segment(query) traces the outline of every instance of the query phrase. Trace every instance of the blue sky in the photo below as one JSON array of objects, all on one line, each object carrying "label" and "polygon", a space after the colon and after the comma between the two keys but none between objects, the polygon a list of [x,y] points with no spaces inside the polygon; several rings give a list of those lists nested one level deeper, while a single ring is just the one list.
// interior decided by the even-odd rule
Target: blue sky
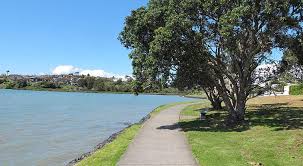
[{"label": "blue sky", "polygon": [[128,52],[120,43],[117,39],[118,34],[122,30],[125,17],[130,14],[131,10],[135,9],[147,3],[147,0],[45,0],[8,0],[0,2],[0,73],[4,73],[8,69],[13,73],[28,74],[51,73],[52,69],[59,65],[72,65],[78,68],[85,69],[101,69],[110,72],[120,74],[132,74],[131,62],[128,57]]},{"label": "blue sky", "polygon": [[[95,71],[104,70],[108,72],[123,75],[132,73],[131,62],[128,57],[129,50],[126,50],[117,39],[118,34],[122,30],[125,17],[134,9],[146,4],[148,0],[47,0],[8,0],[0,2],[0,73],[4,73],[7,69],[12,73],[27,74],[51,73],[57,66],[64,65],[70,65],[57,70],[65,69],[73,71],[82,70]],[[279,59],[280,55],[277,51],[273,51],[275,59]]]}]

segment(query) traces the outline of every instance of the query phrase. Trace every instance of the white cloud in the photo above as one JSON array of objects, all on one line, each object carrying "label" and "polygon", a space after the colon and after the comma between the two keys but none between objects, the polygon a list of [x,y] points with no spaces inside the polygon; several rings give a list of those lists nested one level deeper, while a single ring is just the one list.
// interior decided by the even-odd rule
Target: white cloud
[{"label": "white cloud", "polygon": [[76,72],[80,72],[81,69],[73,66],[71,65],[60,65],[56,67],[52,70],[52,74],[56,75],[67,74],[73,73]]},{"label": "white cloud", "polygon": [[88,74],[92,76],[99,77],[105,77],[109,78],[111,77],[120,78],[124,79],[126,77],[123,75],[121,75],[108,72],[105,71],[100,69],[83,69],[70,65],[59,65],[52,70],[52,74],[56,75],[67,74],[78,72],[79,72],[80,75],[88,75]]}]

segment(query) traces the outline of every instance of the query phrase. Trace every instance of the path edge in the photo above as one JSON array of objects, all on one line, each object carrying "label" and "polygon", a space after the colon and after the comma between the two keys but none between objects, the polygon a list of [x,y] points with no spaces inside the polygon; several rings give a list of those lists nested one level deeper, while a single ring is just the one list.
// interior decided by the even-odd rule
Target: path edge
[{"label": "path edge", "polygon": [[188,147],[191,152],[193,158],[198,166],[199,166],[201,165],[198,159],[193,153],[192,146],[189,144],[188,139],[185,132],[181,126],[180,123],[182,119],[181,116],[183,115],[181,115],[184,110],[191,105],[193,105],[191,104],[193,103],[189,104],[182,109],[179,114],[178,123],[178,125],[180,129],[180,131],[186,140],[187,147]]}]

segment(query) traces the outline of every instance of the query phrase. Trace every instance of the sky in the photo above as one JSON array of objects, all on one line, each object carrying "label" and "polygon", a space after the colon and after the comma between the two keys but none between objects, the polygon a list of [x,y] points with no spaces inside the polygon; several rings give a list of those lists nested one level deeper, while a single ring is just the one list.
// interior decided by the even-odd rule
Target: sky
[{"label": "sky", "polygon": [[[117,76],[130,75],[132,72],[131,62],[128,56],[129,50],[123,47],[117,38],[123,27],[125,17],[129,15],[131,11],[147,4],[147,0],[42,0],[4,0],[0,2],[0,74],[8,70],[13,74],[67,74],[71,72],[90,73],[97,76]],[[281,53],[274,49],[273,53],[274,59],[279,59]]]},{"label": "sky", "polygon": [[141,6],[146,5],[147,0],[42,0],[5,0],[0,2],[0,74],[10,69],[10,73],[21,74],[51,74],[57,69],[77,71],[102,71],[106,74],[111,74],[124,75],[132,73],[131,62],[128,57],[129,50],[123,47],[117,38],[123,27],[125,17],[129,15],[131,11]]}]

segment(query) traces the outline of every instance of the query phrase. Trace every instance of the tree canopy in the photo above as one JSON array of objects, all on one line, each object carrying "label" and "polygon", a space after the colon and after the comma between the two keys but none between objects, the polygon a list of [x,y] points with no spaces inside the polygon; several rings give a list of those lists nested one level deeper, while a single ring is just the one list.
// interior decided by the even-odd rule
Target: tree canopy
[{"label": "tree canopy", "polygon": [[300,50],[295,43],[302,42],[302,28],[303,2],[300,0],[271,0],[267,1],[251,0],[227,1],[197,0],[150,0],[147,6],[132,11],[131,15],[126,18],[125,26],[119,37],[124,46],[131,49],[130,57],[132,61],[138,91],[156,83],[162,86],[169,84],[175,84],[179,87],[188,88],[195,86],[199,86],[203,88],[212,102],[212,96],[224,101],[226,107],[229,112],[231,122],[236,123],[244,120],[245,108],[248,97],[253,91],[254,87],[254,72],[257,66],[269,60],[270,55],[273,48],[288,48],[294,50]]}]

